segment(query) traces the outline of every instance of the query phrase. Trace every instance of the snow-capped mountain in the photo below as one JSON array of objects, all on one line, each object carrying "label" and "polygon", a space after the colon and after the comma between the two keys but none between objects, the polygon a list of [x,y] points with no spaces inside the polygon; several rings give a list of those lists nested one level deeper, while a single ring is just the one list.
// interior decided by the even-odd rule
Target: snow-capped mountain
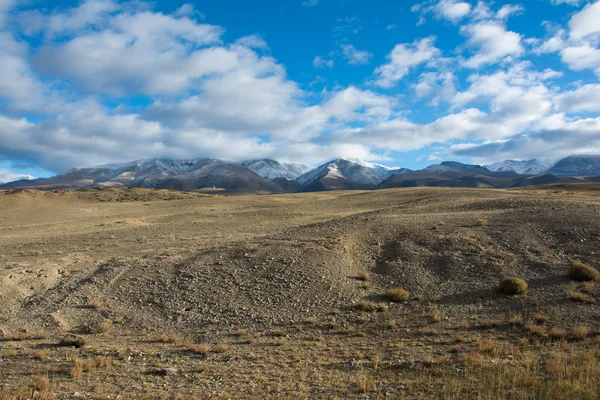
[{"label": "snow-capped mountain", "polygon": [[271,180],[278,178],[284,178],[290,180],[294,180],[314,168],[305,164],[281,163],[271,159],[260,159],[258,160],[254,160],[242,162],[242,165],[246,167],[258,175]]},{"label": "snow-capped mountain", "polygon": [[483,166],[491,171],[498,172],[515,172],[520,174],[533,175],[543,175],[554,165],[555,161],[533,159],[531,160],[507,160]]},{"label": "snow-capped mountain", "polygon": [[341,179],[357,183],[363,185],[376,185],[394,174],[408,172],[411,170],[405,169],[396,169],[377,164],[366,162],[357,159],[347,158],[349,159],[339,158],[321,165],[297,178],[297,182],[304,186],[308,186],[324,178]]},{"label": "snow-capped mountain", "polygon": [[552,166],[547,172],[547,174],[562,176],[600,176],[600,155],[574,155],[562,159]]},{"label": "snow-capped mountain", "polygon": [[421,171],[428,173],[445,174],[467,173],[476,174],[485,174],[491,172],[488,169],[478,165],[463,164],[458,162],[447,161],[439,164],[429,166]]}]

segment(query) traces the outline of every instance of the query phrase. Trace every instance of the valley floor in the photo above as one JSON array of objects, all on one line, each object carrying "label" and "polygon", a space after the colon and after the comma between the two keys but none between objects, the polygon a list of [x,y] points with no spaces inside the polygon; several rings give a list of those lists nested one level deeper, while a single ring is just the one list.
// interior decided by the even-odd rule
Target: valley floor
[{"label": "valley floor", "polygon": [[[100,399],[293,398],[596,399],[600,397],[600,282],[579,282],[566,276],[574,260],[600,268],[600,185],[588,184],[524,188],[516,190],[425,188],[236,197],[142,189],[114,189],[71,191],[0,191],[0,399]],[[499,282],[508,277],[524,278],[529,288],[520,295],[499,294]],[[401,287],[410,293],[408,299],[390,299],[388,291]]]}]

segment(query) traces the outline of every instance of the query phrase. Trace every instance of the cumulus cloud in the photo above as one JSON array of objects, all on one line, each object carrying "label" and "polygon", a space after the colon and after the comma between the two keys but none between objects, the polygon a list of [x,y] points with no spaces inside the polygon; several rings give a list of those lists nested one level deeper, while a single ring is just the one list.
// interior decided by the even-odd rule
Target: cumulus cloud
[{"label": "cumulus cloud", "polygon": [[470,58],[465,61],[465,66],[472,68],[477,68],[483,65],[499,62],[505,59],[510,59],[521,56],[525,50],[521,42],[522,36],[514,31],[509,31],[500,23],[493,21],[484,21],[465,26],[460,31],[468,37],[467,46],[475,50],[475,54]]},{"label": "cumulus cloud", "polygon": [[370,59],[374,56],[369,52],[356,49],[353,45],[349,44],[342,44],[341,46],[344,57],[347,59],[349,64],[353,65],[368,64]]},{"label": "cumulus cloud", "polygon": [[594,3],[586,5],[583,9],[572,17],[569,22],[570,33],[570,37],[574,39],[581,39],[590,35],[600,33],[600,0]]},{"label": "cumulus cloud", "polygon": [[379,66],[375,71],[376,78],[375,84],[381,87],[388,88],[392,87],[405,76],[409,73],[410,69],[431,61],[441,54],[440,50],[433,45],[435,38],[430,37],[415,41],[411,44],[397,44],[387,57],[389,63]]},{"label": "cumulus cloud", "polygon": [[313,63],[313,67],[318,68],[333,68],[334,66],[334,60],[330,59],[324,59],[324,58],[320,56],[316,56],[313,60],[312,65]]},{"label": "cumulus cloud", "polygon": [[571,91],[564,92],[556,96],[555,103],[556,101],[556,108],[561,111],[568,112],[600,112],[600,84],[588,84]]},{"label": "cumulus cloud", "polygon": [[424,14],[431,13],[438,19],[445,19],[453,22],[457,22],[465,17],[470,13],[472,8],[470,3],[456,0],[440,0],[438,1],[431,1],[418,4],[412,7],[412,12],[421,12],[421,17],[420,24],[424,22]]},{"label": "cumulus cloud", "polygon": [[6,169],[0,168],[0,183],[5,183],[23,179],[35,179],[36,177],[26,174],[16,174]]}]

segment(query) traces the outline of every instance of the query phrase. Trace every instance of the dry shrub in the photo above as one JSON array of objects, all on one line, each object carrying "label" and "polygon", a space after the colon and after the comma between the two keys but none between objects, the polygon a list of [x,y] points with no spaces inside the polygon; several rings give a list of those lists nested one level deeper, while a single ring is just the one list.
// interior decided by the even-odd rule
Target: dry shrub
[{"label": "dry shrub", "polygon": [[402,288],[396,288],[388,290],[385,294],[385,297],[389,300],[395,302],[404,302],[408,300],[410,296],[409,292]]},{"label": "dry shrub", "polygon": [[276,346],[282,346],[287,342],[284,339],[280,338],[275,340],[274,339],[273,345]]},{"label": "dry shrub", "polygon": [[548,336],[554,340],[558,340],[565,339],[567,335],[567,333],[565,329],[554,327],[548,332]]},{"label": "dry shrub", "polygon": [[436,328],[432,327],[424,327],[420,329],[419,332],[422,335],[439,335],[440,333]]},{"label": "dry shrub", "polygon": [[594,268],[588,265],[583,263],[579,260],[575,260],[571,262],[571,267],[568,272],[568,276],[574,280],[583,281],[595,281],[600,279],[600,272]]},{"label": "dry shrub", "polygon": [[583,326],[579,326],[581,327],[574,328],[571,333],[572,338],[578,340],[582,340],[588,337],[590,333],[591,332],[589,328]]},{"label": "dry shrub", "polygon": [[75,380],[79,380],[81,378],[83,370],[83,364],[81,360],[77,358],[73,360],[73,366],[70,372],[70,376]]},{"label": "dry shrub", "polygon": [[34,389],[38,391],[44,391],[49,389],[50,385],[48,376],[36,376],[34,382]]},{"label": "dry shrub", "polygon": [[94,357],[94,362],[96,367],[99,368],[110,368],[111,364],[111,360],[103,356],[99,356],[101,355]]},{"label": "dry shrub", "polygon": [[578,292],[572,292],[568,293],[568,298],[573,301],[591,304],[596,303],[596,299],[593,297],[587,294]]},{"label": "dry shrub", "polygon": [[161,335],[156,338],[156,341],[162,343],[170,343],[172,344],[181,342],[182,338],[178,335],[172,334],[168,334],[170,335]]},{"label": "dry shrub", "polygon": [[545,323],[549,321],[549,317],[547,315],[541,314],[536,314],[535,317],[536,322],[540,324],[541,324]]},{"label": "dry shrub", "polygon": [[524,319],[522,314],[514,314],[510,316],[509,323],[513,326],[523,326],[524,324]]},{"label": "dry shrub", "polygon": [[492,328],[499,327],[503,325],[503,321],[501,320],[485,320],[481,322],[481,326],[483,329],[487,329]]},{"label": "dry shrub", "polygon": [[362,311],[371,312],[376,310],[376,303],[367,300],[363,300],[359,302],[356,307],[360,310]]},{"label": "dry shrub", "polygon": [[247,330],[243,329],[238,329],[237,331],[236,329],[235,336],[237,336],[239,337],[247,335]]},{"label": "dry shrub", "polygon": [[546,331],[544,327],[539,325],[538,325],[529,324],[525,326],[525,330],[531,334],[531,335],[541,337],[545,337],[546,335]]},{"label": "dry shrub", "polygon": [[120,315],[115,319],[115,323],[118,324],[122,324],[124,322],[125,318],[125,316],[121,315]]},{"label": "dry shrub", "polygon": [[94,300],[89,303],[89,306],[94,309],[100,309],[102,306],[102,302],[98,300]]},{"label": "dry shrub", "polygon": [[486,219],[478,219],[477,224],[480,226],[487,226],[488,224],[488,220]]},{"label": "dry shrub", "polygon": [[217,344],[215,348],[215,352],[220,353],[225,353],[229,351],[229,345],[220,343],[222,344]]},{"label": "dry shrub", "polygon": [[476,351],[468,351],[470,352],[461,353],[459,356],[459,361],[466,365],[481,364],[484,360],[484,356],[480,353]]},{"label": "dry shrub", "polygon": [[363,281],[370,281],[371,279],[369,272],[361,272],[357,277],[358,280]]},{"label": "dry shrub", "polygon": [[108,332],[112,327],[112,321],[108,319],[105,319],[94,327],[91,332],[95,334],[100,334]]},{"label": "dry shrub", "polygon": [[35,358],[39,360],[43,360],[47,358],[49,353],[47,349],[37,349],[39,350],[35,350],[33,354]]},{"label": "dry shrub", "polygon": [[70,347],[80,348],[84,346],[85,346],[86,343],[84,338],[77,336],[73,335],[69,335],[62,338],[59,343],[59,346]]},{"label": "dry shrub", "polygon": [[500,284],[499,288],[500,292],[508,295],[512,295],[524,293],[527,290],[528,286],[526,281],[520,278],[515,277],[511,277],[503,280]]},{"label": "dry shrub", "polygon": [[197,354],[206,356],[211,350],[211,346],[208,344],[187,344],[187,349]]}]

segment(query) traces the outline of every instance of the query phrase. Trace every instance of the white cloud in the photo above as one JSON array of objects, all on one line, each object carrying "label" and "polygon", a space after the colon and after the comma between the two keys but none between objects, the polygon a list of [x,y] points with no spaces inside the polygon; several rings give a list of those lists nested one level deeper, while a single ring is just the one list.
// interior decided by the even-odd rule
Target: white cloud
[{"label": "white cloud", "polygon": [[370,59],[374,56],[366,51],[362,51],[357,49],[350,44],[342,44],[341,46],[344,57],[347,59],[349,64],[355,65],[368,64]]},{"label": "white cloud", "polygon": [[[132,93],[173,93],[192,88],[196,79],[230,68],[236,57],[225,49],[201,47],[219,42],[222,29],[214,25],[200,24],[186,17],[177,18],[159,13],[144,11],[133,13],[122,11],[116,14],[105,15],[100,28],[83,32],[73,37],[44,45],[36,58],[36,65],[44,71],[79,85],[87,90],[119,94]],[[55,19],[60,21],[67,32],[93,24],[98,13],[73,11],[69,14],[49,16],[49,27]],[[105,5],[113,3],[92,1]],[[89,3],[83,3],[81,7],[86,7]],[[56,27],[49,31],[58,31]]]},{"label": "white cloud", "polygon": [[302,2],[302,6],[307,7],[313,7],[319,4],[319,0],[305,0]]},{"label": "white cloud", "polygon": [[388,88],[392,87],[405,76],[409,73],[410,69],[431,61],[438,57],[442,53],[433,44],[435,38],[425,38],[414,42],[411,44],[397,44],[387,57],[389,63],[379,66],[375,71],[376,78],[375,84],[381,87]]},{"label": "white cloud", "polygon": [[419,25],[425,22],[425,15],[428,13],[432,13],[436,19],[445,19],[455,23],[466,17],[470,13],[472,8],[470,4],[467,2],[456,0],[431,0],[426,2],[414,5],[410,10],[421,14]]},{"label": "white cloud", "polygon": [[427,98],[431,98],[430,103],[433,106],[437,106],[443,101],[448,101],[453,98],[456,92],[455,83],[455,75],[451,72],[444,72],[440,73],[436,72],[425,72],[421,74],[418,81],[414,86],[415,94],[418,99]]},{"label": "white cloud", "polygon": [[570,5],[575,6],[580,4],[581,0],[551,0],[552,3],[556,5],[562,4],[566,4]]},{"label": "white cloud", "polygon": [[18,0],[0,0],[0,28],[2,28],[5,24],[8,12],[15,6],[17,5]]},{"label": "white cloud", "polygon": [[496,15],[498,19],[503,20],[508,18],[512,15],[518,14],[524,11],[524,8],[520,5],[505,5],[498,11]]},{"label": "white cloud", "polygon": [[570,37],[574,39],[581,39],[590,35],[600,33],[600,1],[596,1],[595,3],[586,5],[583,9],[572,17],[569,22],[570,33]]},{"label": "white cloud", "polygon": [[397,25],[392,23],[392,24],[387,25],[386,28],[387,30],[391,30],[396,28],[397,26]]},{"label": "white cloud", "polygon": [[476,49],[475,55],[465,61],[465,66],[472,68],[477,68],[483,65],[499,62],[507,58],[511,58],[520,56],[524,53],[524,49],[521,43],[521,35],[515,32],[506,30],[504,26],[496,22],[490,21],[483,21],[462,27],[461,32],[468,36],[467,46]]},{"label": "white cloud", "polygon": [[313,60],[312,65],[316,68],[333,68],[334,66],[334,61],[330,59],[328,60],[320,56],[316,56]]},{"label": "white cloud", "polygon": [[540,121],[530,132],[525,132],[508,139],[488,141],[483,143],[470,143],[454,145],[449,148],[448,156],[471,157],[474,162],[485,164],[505,159],[530,159],[534,158],[557,159],[575,154],[600,154],[600,117],[583,119],[576,119],[568,118],[563,114],[553,114]]},{"label": "white cloud", "polygon": [[568,65],[573,70],[577,71],[587,69],[593,69],[598,76],[600,76],[600,49],[594,47],[586,43],[578,46],[569,46],[560,51],[562,61]]},{"label": "white cloud", "polygon": [[35,177],[31,175],[25,174],[21,174],[15,173],[6,169],[0,168],[0,184],[14,181],[22,179],[35,179]]},{"label": "white cloud", "polygon": [[600,112],[600,84],[587,84],[572,91],[564,92],[558,95],[555,100],[556,104],[558,110],[568,112]]}]

